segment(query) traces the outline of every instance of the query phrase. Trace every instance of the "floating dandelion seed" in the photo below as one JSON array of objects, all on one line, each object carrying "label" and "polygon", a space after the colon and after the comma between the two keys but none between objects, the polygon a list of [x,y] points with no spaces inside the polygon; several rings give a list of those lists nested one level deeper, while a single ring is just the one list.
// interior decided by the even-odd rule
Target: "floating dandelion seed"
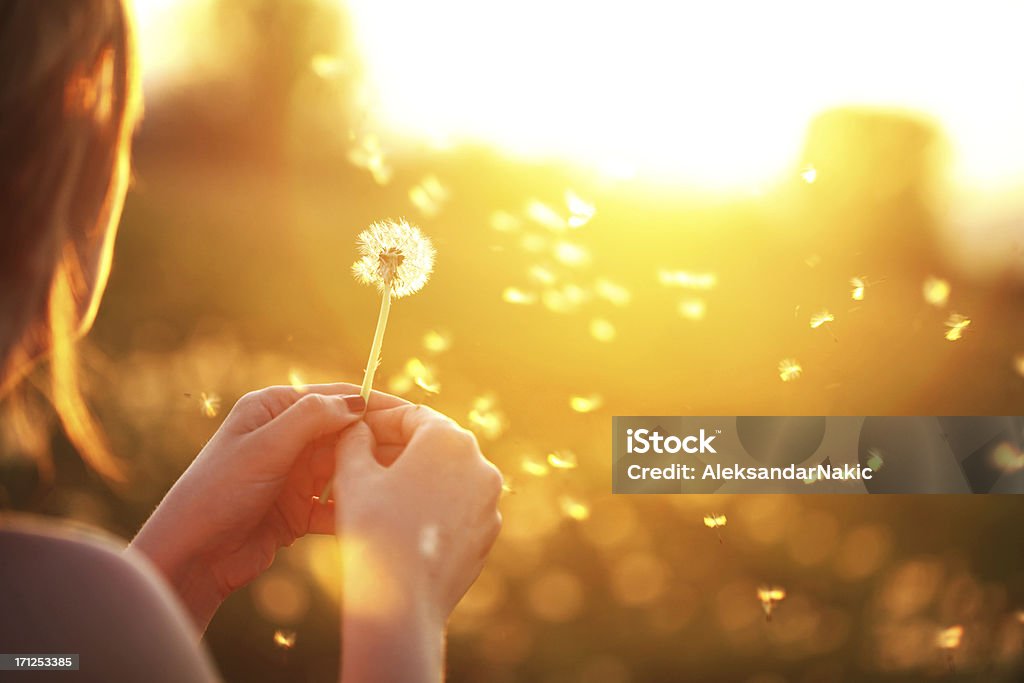
[{"label": "floating dandelion seed", "polygon": [[590,255],[587,249],[580,245],[563,240],[556,243],[554,249],[553,254],[555,259],[564,265],[570,267],[580,267],[587,264],[590,259]]},{"label": "floating dandelion seed", "polygon": [[489,439],[496,439],[504,432],[506,425],[505,415],[497,407],[497,401],[492,395],[478,396],[473,401],[471,409],[468,414],[468,420],[471,427]]},{"label": "floating dandelion seed", "polygon": [[757,588],[757,596],[761,604],[766,617],[766,621],[770,622],[772,618],[772,613],[778,603],[782,601],[786,596],[786,592],[783,588],[777,587],[763,587]]},{"label": "floating dandelion seed", "polygon": [[502,299],[507,303],[519,305],[531,305],[537,302],[537,295],[533,293],[525,291],[515,287],[507,287],[503,290]]},{"label": "floating dandelion seed", "polygon": [[[425,285],[432,271],[435,253],[430,241],[419,229],[402,220],[385,220],[374,223],[357,236],[357,246],[360,258],[352,265],[352,272],[358,281],[376,286],[381,294],[381,306],[360,393],[364,401],[369,401],[375,375],[380,362],[383,339],[389,315],[392,300],[413,294]],[[325,504],[334,481],[328,480],[320,496],[320,502]]]},{"label": "floating dandelion seed", "polygon": [[304,394],[307,390],[307,386],[297,369],[291,369],[288,376],[290,385],[297,393]]},{"label": "floating dandelion seed", "polygon": [[962,625],[957,625],[941,630],[936,637],[936,645],[945,652],[949,668],[951,672],[955,670],[955,666],[954,651],[960,647],[961,642],[964,631]]},{"label": "floating dandelion seed", "polygon": [[812,184],[816,181],[818,173],[817,169],[813,165],[809,165],[804,168],[800,174],[801,178],[808,184]]},{"label": "floating dandelion seed", "polygon": [[714,529],[720,544],[724,543],[720,530],[723,527],[727,526],[727,516],[724,514],[718,514],[712,513],[703,517],[703,520],[706,527]]},{"label": "floating dandelion seed", "polygon": [[596,210],[593,204],[587,202],[570,189],[565,191],[565,201],[570,213],[568,221],[568,226],[572,228],[578,228],[582,227],[588,223],[594,215]]},{"label": "floating dandelion seed", "polygon": [[532,199],[527,202],[525,210],[526,215],[532,220],[543,227],[556,232],[564,231],[567,227],[565,219],[554,209],[548,205],[536,199]]},{"label": "floating dandelion seed", "polygon": [[922,289],[923,296],[926,302],[931,305],[940,308],[945,306],[948,302],[951,291],[951,287],[948,281],[940,278],[932,277],[928,277],[924,282]]},{"label": "floating dandelion seed", "polygon": [[664,286],[673,286],[698,290],[709,290],[715,287],[717,283],[717,276],[713,273],[692,273],[680,270],[663,270],[658,270],[658,279],[660,284]]},{"label": "floating dandelion seed", "polygon": [[683,318],[694,321],[698,321],[703,320],[706,314],[706,304],[702,299],[694,298],[690,298],[680,302],[678,308],[679,313]]},{"label": "floating dandelion seed", "polygon": [[945,338],[949,341],[956,341],[962,338],[964,331],[971,323],[970,319],[962,315],[954,313],[950,315],[945,324],[948,329],[945,334]]},{"label": "floating dandelion seed", "polygon": [[513,232],[518,230],[521,226],[521,220],[514,215],[506,211],[499,210],[493,212],[490,217],[490,227],[496,231],[501,232]]},{"label": "floating dandelion seed", "polygon": [[993,463],[999,468],[1007,472],[1015,472],[1024,469],[1024,454],[1013,444],[1008,442],[1004,442],[997,445],[992,454]]},{"label": "floating dandelion seed", "polygon": [[545,462],[539,461],[529,456],[525,456],[520,465],[522,470],[529,475],[536,477],[543,477],[547,475],[549,471],[549,467]]},{"label": "floating dandelion seed", "polygon": [[566,470],[578,468],[578,458],[572,451],[566,450],[550,452],[547,456],[547,462],[552,468]]},{"label": "floating dandelion seed", "polygon": [[332,54],[320,53],[313,56],[310,62],[310,67],[314,74],[319,77],[325,79],[330,79],[340,76],[344,71],[345,63]]},{"label": "floating dandelion seed", "polygon": [[200,397],[200,406],[202,414],[209,418],[213,418],[218,415],[221,404],[221,399],[219,395],[212,393],[201,392]]},{"label": "floating dandelion seed", "polygon": [[868,457],[866,463],[867,467],[874,472],[876,472],[884,466],[884,459],[881,451],[877,448],[870,448],[868,451]]},{"label": "floating dandelion seed", "polygon": [[431,353],[441,353],[447,351],[451,346],[452,340],[450,334],[436,330],[429,330],[424,335],[422,343],[425,349]]},{"label": "floating dandelion seed", "polygon": [[591,336],[598,341],[605,342],[609,342],[613,341],[616,335],[616,330],[613,324],[608,320],[601,318],[595,318],[590,323],[589,327]]},{"label": "floating dandelion seed", "polygon": [[569,402],[571,409],[580,413],[590,413],[600,408],[603,402],[602,396],[596,394],[592,394],[588,396],[574,396],[570,397]]},{"label": "floating dandelion seed", "polygon": [[594,290],[597,296],[608,301],[614,305],[619,306],[625,306],[630,303],[631,297],[629,290],[607,279],[600,278],[595,283]]},{"label": "floating dandelion seed", "polygon": [[861,277],[854,277],[850,279],[850,286],[852,287],[851,294],[851,299],[855,301],[863,301],[865,292],[866,284],[865,280]]},{"label": "floating dandelion seed", "polygon": [[428,175],[418,184],[409,190],[409,199],[426,217],[434,217],[439,213],[449,196],[449,191],[435,175]]},{"label": "floating dandelion seed", "polygon": [[803,370],[801,366],[795,359],[787,358],[779,362],[778,366],[778,370],[780,378],[783,382],[789,382],[798,379],[802,374]]},{"label": "floating dandelion seed", "polygon": [[834,322],[835,316],[827,310],[822,310],[822,311],[813,315],[810,319],[810,329],[817,329],[829,323]]},{"label": "floating dandelion seed", "polygon": [[590,517],[590,508],[585,503],[567,495],[564,495],[559,498],[559,507],[564,515],[576,521],[584,521]]},{"label": "floating dandelion seed", "polygon": [[279,629],[276,629],[273,635],[273,641],[276,646],[284,650],[289,650],[293,648],[297,639],[297,635],[295,631]]},{"label": "floating dandelion seed", "polygon": [[549,289],[544,292],[541,298],[543,305],[552,312],[562,314],[575,312],[589,297],[589,293],[581,287],[572,283],[566,283],[559,288]]},{"label": "floating dandelion seed", "polygon": [[370,172],[375,181],[380,185],[387,185],[392,176],[392,169],[387,163],[382,149],[376,136],[372,134],[367,134],[360,138],[356,146],[351,149],[348,156],[350,162],[354,165]]},{"label": "floating dandelion seed", "polygon": [[528,275],[531,279],[540,284],[546,286],[551,286],[555,284],[557,280],[556,276],[549,268],[536,264],[529,267]]}]

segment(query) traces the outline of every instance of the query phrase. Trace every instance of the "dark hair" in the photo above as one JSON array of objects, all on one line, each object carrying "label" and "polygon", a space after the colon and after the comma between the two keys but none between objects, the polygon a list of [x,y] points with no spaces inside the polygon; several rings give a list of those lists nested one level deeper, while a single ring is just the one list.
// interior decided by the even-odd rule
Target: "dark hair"
[{"label": "dark hair", "polygon": [[73,341],[90,327],[109,266],[109,253],[127,182],[130,141],[140,106],[131,18],[122,0],[0,0],[0,393],[7,393],[43,353],[50,352],[51,398],[66,432],[86,461],[107,477],[120,478],[120,470],[80,395]]}]

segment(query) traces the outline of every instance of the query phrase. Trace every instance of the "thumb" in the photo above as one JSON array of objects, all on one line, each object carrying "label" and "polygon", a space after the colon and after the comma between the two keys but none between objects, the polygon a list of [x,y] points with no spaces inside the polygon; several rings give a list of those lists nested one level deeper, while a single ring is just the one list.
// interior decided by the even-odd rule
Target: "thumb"
[{"label": "thumb", "polygon": [[315,394],[306,394],[256,432],[267,447],[267,458],[290,468],[295,459],[309,443],[325,435],[339,432],[361,418],[365,404],[359,396],[344,397]]},{"label": "thumb", "polygon": [[374,452],[376,445],[376,440],[370,427],[364,421],[359,421],[343,431],[339,439],[336,450],[337,459],[336,470],[339,479],[342,485],[351,480],[365,478],[382,469],[375,457]]}]

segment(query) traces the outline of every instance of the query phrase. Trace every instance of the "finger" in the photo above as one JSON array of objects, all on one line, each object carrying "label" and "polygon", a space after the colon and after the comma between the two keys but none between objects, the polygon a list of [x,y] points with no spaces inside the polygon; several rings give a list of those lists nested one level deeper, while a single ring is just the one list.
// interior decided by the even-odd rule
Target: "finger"
[{"label": "finger", "polygon": [[408,404],[401,406],[367,413],[364,417],[365,422],[373,432],[375,438],[378,443],[397,444],[406,444],[411,440],[417,430],[431,421],[442,421],[454,424],[453,420],[426,406],[414,404]]},{"label": "finger", "polygon": [[307,533],[314,534],[333,535],[335,532],[335,509],[334,502],[330,501],[325,504],[320,504],[318,500],[311,498],[310,503],[311,508],[310,513]]},{"label": "finger", "polygon": [[[295,402],[305,395],[316,394],[328,396],[345,395],[359,395],[362,387],[349,383],[324,383],[316,384],[301,385],[297,388],[289,385],[271,386],[264,390],[276,400]],[[368,409],[373,410],[392,408],[404,405],[411,405],[409,401],[380,391],[372,391],[368,404]]]},{"label": "finger", "polygon": [[318,394],[309,394],[302,397],[282,413],[253,433],[253,437],[265,442],[268,457],[272,463],[289,467],[308,444],[326,435],[339,432],[360,419],[364,407],[362,399],[357,396],[326,396]]},{"label": "finger", "polygon": [[337,456],[335,486],[343,485],[347,481],[358,480],[374,474],[382,469],[375,458],[374,453],[376,442],[373,433],[365,423],[361,421],[352,425],[341,434],[336,449]]}]

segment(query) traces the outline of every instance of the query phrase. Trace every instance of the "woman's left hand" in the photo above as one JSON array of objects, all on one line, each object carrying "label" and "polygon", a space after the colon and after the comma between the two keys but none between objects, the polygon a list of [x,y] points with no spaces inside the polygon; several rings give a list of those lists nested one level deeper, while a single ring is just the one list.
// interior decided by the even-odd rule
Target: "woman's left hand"
[{"label": "woman's left hand", "polygon": [[[335,469],[337,433],[361,419],[366,407],[355,384],[311,385],[301,394],[289,386],[271,387],[242,396],[216,433],[178,480],[130,545],[146,554],[173,586],[202,632],[223,600],[233,591],[253,580],[269,567],[278,549],[309,533],[333,534],[335,514],[333,503],[321,505],[317,497]],[[407,403],[401,399],[376,392],[370,398],[370,410],[392,408]]]}]

